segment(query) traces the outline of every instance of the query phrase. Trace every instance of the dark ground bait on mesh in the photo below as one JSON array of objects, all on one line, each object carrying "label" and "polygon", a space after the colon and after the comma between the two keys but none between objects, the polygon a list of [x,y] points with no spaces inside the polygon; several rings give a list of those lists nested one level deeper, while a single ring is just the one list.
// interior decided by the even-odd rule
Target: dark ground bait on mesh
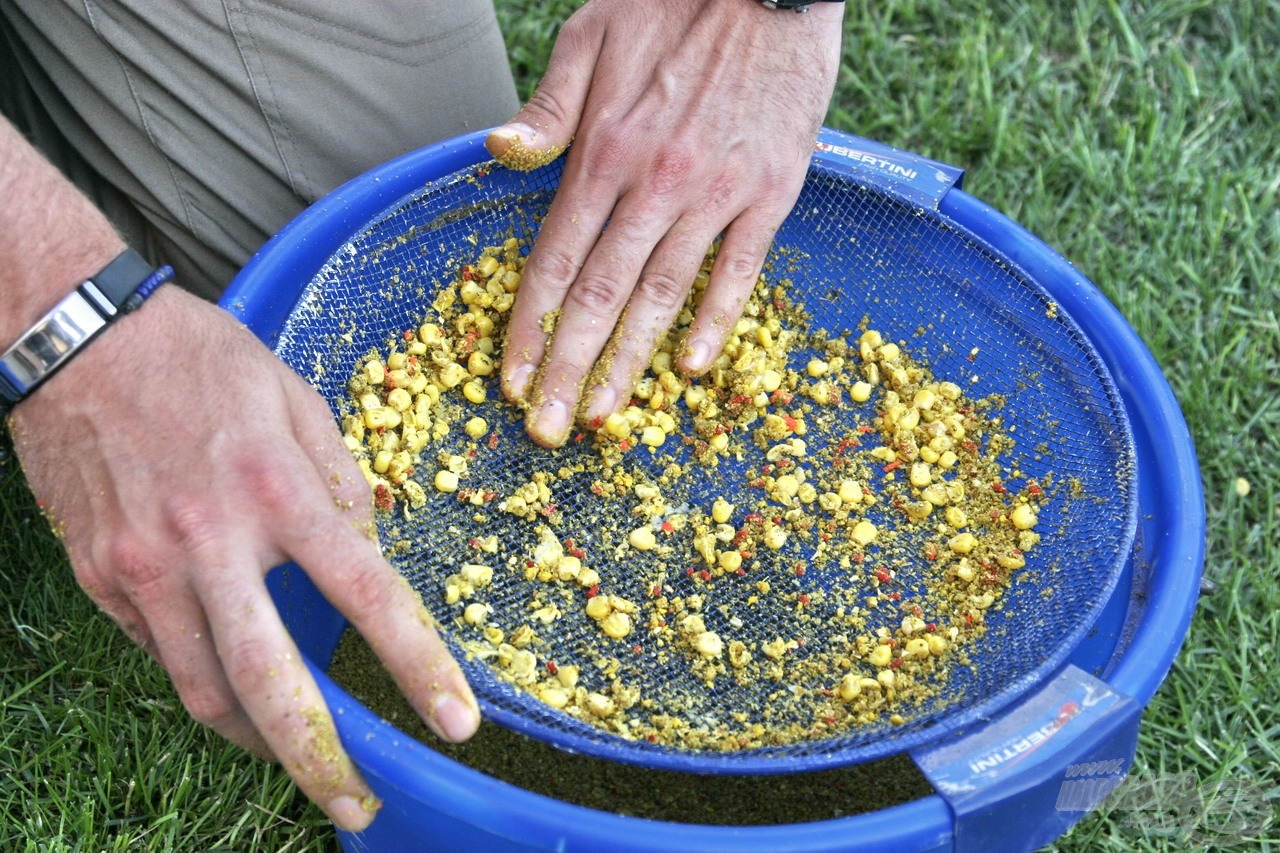
[{"label": "dark ground bait on mesh", "polygon": [[648,769],[565,752],[487,721],[465,745],[442,742],[423,725],[359,635],[349,630],[339,645],[329,672],[335,681],[375,713],[409,735],[466,766],[516,786],[560,801],[631,817],[696,824],[736,826],[790,824],[826,820],[880,810],[933,794],[932,788],[905,754],[849,767],[810,773],[762,776],[703,775]]}]

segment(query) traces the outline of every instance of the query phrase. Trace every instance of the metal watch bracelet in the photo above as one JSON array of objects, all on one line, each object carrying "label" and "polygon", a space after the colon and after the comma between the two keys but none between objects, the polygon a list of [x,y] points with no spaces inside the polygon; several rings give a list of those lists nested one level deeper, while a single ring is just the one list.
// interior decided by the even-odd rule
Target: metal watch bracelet
[{"label": "metal watch bracelet", "polygon": [[0,357],[0,416],[4,416],[65,364],[90,341],[112,322],[137,307],[160,285],[172,277],[172,268],[166,267],[154,268],[134,250],[126,249],[101,271],[80,284],[18,338]]}]

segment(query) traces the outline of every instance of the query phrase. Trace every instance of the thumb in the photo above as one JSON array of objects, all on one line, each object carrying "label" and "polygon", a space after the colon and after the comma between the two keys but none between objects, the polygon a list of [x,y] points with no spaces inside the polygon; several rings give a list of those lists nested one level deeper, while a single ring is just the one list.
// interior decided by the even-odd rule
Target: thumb
[{"label": "thumb", "polygon": [[557,40],[544,75],[533,95],[509,121],[489,133],[484,144],[491,156],[506,166],[522,170],[530,170],[547,164],[560,155],[572,140],[577,130],[592,81],[599,50],[598,40],[580,35],[579,31],[566,26]]}]

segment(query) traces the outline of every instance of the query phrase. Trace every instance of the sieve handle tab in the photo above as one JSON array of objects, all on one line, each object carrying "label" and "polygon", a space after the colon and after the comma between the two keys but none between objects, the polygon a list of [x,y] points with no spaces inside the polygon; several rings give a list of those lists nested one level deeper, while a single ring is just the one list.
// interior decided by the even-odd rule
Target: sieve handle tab
[{"label": "sieve handle tab", "polygon": [[861,184],[901,199],[911,205],[938,210],[942,199],[951,189],[961,187],[965,172],[960,168],[872,140],[824,127],[820,131],[815,144],[814,161],[847,173]]},{"label": "sieve handle tab", "polygon": [[1070,664],[1042,688],[1006,714],[941,744],[914,752],[912,758],[953,812],[954,850],[958,853],[997,853],[1037,849],[1061,836],[1071,825],[1098,806],[1125,778],[1136,748],[1142,704],[1075,666]]}]

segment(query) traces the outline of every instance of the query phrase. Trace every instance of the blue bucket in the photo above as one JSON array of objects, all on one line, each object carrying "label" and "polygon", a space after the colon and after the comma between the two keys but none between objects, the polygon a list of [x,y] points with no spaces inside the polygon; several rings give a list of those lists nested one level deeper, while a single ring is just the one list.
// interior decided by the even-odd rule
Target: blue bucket
[{"label": "blue bucket", "polygon": [[[386,723],[335,684],[324,672],[347,623],[296,566],[282,566],[267,578],[278,609],[307,660],[332,711],[344,746],[385,806],[366,833],[339,835],[348,850],[475,849],[508,851],[569,850],[866,851],[1025,850],[1049,843],[1095,806],[1131,764],[1141,712],[1170,668],[1194,611],[1204,555],[1205,516],[1195,449],[1172,392],[1142,341],[1096,287],[1037,237],[959,188],[960,171],[859,138],[823,129],[814,158],[865,174],[869,182],[892,184],[895,195],[934,209],[955,227],[1028,275],[1071,317],[1094,346],[1119,390],[1133,432],[1138,493],[1138,536],[1116,589],[1056,673],[991,716],[973,720],[941,741],[903,746],[936,790],[931,796],[876,812],[825,821],[773,826],[728,827],[645,820],[571,805],[514,787],[448,759]],[[273,345],[305,287],[336,251],[378,213],[428,182],[486,159],[481,132],[410,153],[357,178],[317,202],[264,246],[233,282],[220,304]]]}]

